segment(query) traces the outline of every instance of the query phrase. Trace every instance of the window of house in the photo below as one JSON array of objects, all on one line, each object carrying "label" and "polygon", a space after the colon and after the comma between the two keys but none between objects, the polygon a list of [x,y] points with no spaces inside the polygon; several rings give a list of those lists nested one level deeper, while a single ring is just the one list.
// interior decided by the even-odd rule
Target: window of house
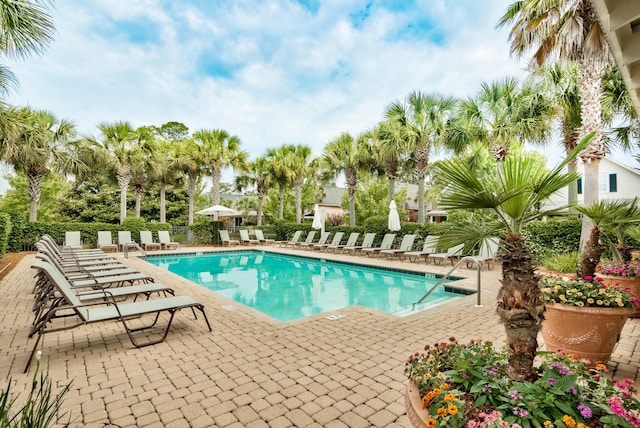
[{"label": "window of house", "polygon": [[[599,192],[602,193],[613,192],[617,192],[617,174],[615,173],[605,175],[599,175]],[[577,193],[582,195],[583,191],[582,186],[583,181],[581,177],[577,181]]]}]

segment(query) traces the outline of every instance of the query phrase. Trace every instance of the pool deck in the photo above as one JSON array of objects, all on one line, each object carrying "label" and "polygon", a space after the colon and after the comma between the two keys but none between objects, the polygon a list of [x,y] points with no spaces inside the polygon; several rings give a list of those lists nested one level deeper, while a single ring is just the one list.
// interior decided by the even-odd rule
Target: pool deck
[{"label": "pool deck", "polygon": [[[115,322],[97,323],[43,336],[41,366],[48,370],[56,390],[72,380],[71,388],[63,404],[63,410],[70,412],[73,427],[409,427],[403,397],[405,385],[404,362],[411,353],[421,350],[424,344],[444,341],[453,336],[464,342],[473,339],[491,340],[500,345],[504,339],[504,331],[494,310],[500,275],[500,268],[482,272],[482,307],[476,307],[477,295],[470,295],[424,311],[401,318],[362,307],[351,307],[290,322],[280,322],[134,257],[127,260],[116,254],[123,262],[174,288],[177,294],[188,294],[204,304],[214,331],[209,332],[201,318],[195,319],[189,310],[176,313],[171,330],[164,342],[144,348],[134,348],[121,325]],[[22,373],[34,340],[27,337],[32,320],[34,273],[30,266],[35,256],[29,254],[0,283],[0,379],[4,390],[8,377],[12,379],[12,392],[26,394],[33,376],[34,365],[26,376]],[[640,319],[629,319],[608,366],[619,377],[638,377],[640,354],[637,343],[640,332]],[[259,248],[268,251],[439,273],[448,272],[450,265],[438,266],[373,258],[265,246]],[[466,288],[475,289],[477,271],[462,266],[453,275],[468,277],[458,282]],[[217,249],[183,247],[178,252],[190,253]]]}]

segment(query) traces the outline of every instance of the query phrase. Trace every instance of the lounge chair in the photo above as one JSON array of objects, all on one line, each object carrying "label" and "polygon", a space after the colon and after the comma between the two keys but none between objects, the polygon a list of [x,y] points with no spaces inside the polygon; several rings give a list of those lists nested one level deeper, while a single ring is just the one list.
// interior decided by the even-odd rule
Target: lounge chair
[{"label": "lounge chair", "polygon": [[302,243],[300,244],[300,248],[309,249],[313,248],[313,246],[317,244],[322,244],[320,245],[326,244],[327,241],[330,235],[330,232],[321,232],[320,238],[319,238],[318,242],[314,243],[313,241],[309,242]]},{"label": "lounge chair", "polygon": [[341,243],[335,244],[337,245],[332,244],[326,247],[326,252],[336,252],[339,250],[341,250],[346,247],[354,247],[360,234],[357,232],[352,232],[349,237],[346,243],[344,244],[339,244]]},{"label": "lounge chair", "polygon": [[131,236],[131,232],[129,231],[118,231],[118,247],[120,251],[124,251],[125,244],[127,246],[135,244],[138,245],[133,240]]},{"label": "lounge chair", "polygon": [[265,238],[262,230],[260,229],[256,229],[254,230],[256,238],[262,244],[274,244],[276,240],[272,239],[269,239]]},{"label": "lounge chair", "polygon": [[65,255],[72,255],[75,257],[82,257],[87,258],[99,256],[104,256],[104,252],[98,249],[73,249],[69,247],[59,246],[51,236],[46,234],[42,236],[41,240],[49,246],[58,253]]},{"label": "lounge chair", "polygon": [[364,249],[371,248],[374,244],[376,233],[367,233],[363,239],[361,245],[345,246],[342,250],[343,254],[348,253],[354,255],[356,251],[360,251]]},{"label": "lounge chair", "polygon": [[151,249],[156,248],[157,250],[161,250],[161,244],[158,242],[154,242],[153,239],[152,232],[147,230],[148,231],[140,231],[140,244],[142,248],[146,251],[148,251]]},{"label": "lounge chair", "polygon": [[[209,330],[212,331],[211,326],[204,310],[204,306],[189,296],[176,296],[129,303],[117,303],[108,290],[104,290],[103,301],[92,303],[84,303],[73,290],[66,278],[54,269],[46,269],[42,272],[47,276],[61,297],[51,301],[50,307],[39,316],[35,321],[29,336],[37,335],[34,345],[25,368],[26,373],[40,342],[42,335],[49,333],[77,327],[86,324],[104,321],[116,321],[123,325],[130,340],[135,347],[146,346],[162,342],[167,336],[176,312],[186,308],[199,310],[202,314]],[[162,312],[168,312],[170,317],[164,332],[160,338],[150,339],[145,342],[140,342],[133,336],[134,332],[147,330],[156,325]],[[137,318],[145,315],[154,315],[154,320],[150,324],[134,327],[130,325],[131,318]],[[60,318],[68,319],[71,311],[77,318],[77,323],[66,322],[58,326],[53,326],[53,320]]]},{"label": "lounge chair", "polygon": [[402,255],[406,252],[410,251],[412,249],[416,236],[415,234],[408,234],[403,236],[400,246],[396,249],[380,250],[380,258],[384,254],[386,258],[392,258],[398,255]]},{"label": "lounge chair", "polygon": [[427,257],[428,255],[437,253],[438,236],[432,235],[428,235],[424,241],[422,250],[418,251],[408,251],[403,254],[403,258],[407,258],[411,261],[419,261],[423,257]]},{"label": "lounge chair", "polygon": [[431,254],[426,257],[425,261],[428,263],[429,259],[433,260],[434,264],[440,264],[447,260],[450,260],[453,266],[453,259],[458,256],[459,256],[464,247],[464,244],[460,244],[455,246],[448,249],[445,253],[441,253]]},{"label": "lounge chair", "polygon": [[364,248],[361,250],[361,254],[366,254],[368,257],[377,255],[380,251],[385,250],[391,249],[392,246],[395,239],[396,234],[388,233],[383,237],[380,247],[376,247]]},{"label": "lounge chair", "polygon": [[158,235],[159,241],[161,245],[161,249],[171,249],[169,248],[179,249],[179,243],[175,241],[172,241],[170,237],[169,231],[158,231]]},{"label": "lounge chair", "polygon": [[[495,262],[499,246],[499,242],[497,237],[491,237],[481,241],[480,248],[478,255],[473,257],[480,263],[480,268],[483,269],[486,264],[488,270],[491,270],[491,266],[492,262]],[[473,267],[474,263],[469,260],[467,263],[467,268]]]},{"label": "lounge chair", "polygon": [[81,249],[83,248],[81,240],[81,236],[80,231],[65,231],[65,241],[64,246],[71,249]]},{"label": "lounge chair", "polygon": [[234,240],[230,239],[229,232],[225,229],[220,229],[219,232],[220,237],[222,245],[222,246],[239,245],[240,245],[240,241],[238,240]]},{"label": "lounge chair", "polygon": [[91,252],[83,250],[63,251],[50,239],[42,238],[38,243],[40,244],[53,254],[54,254],[62,261],[70,263],[79,263],[84,265],[97,264],[106,264],[118,261],[112,256],[107,254],[103,251],[99,250],[91,250]]},{"label": "lounge chair", "polygon": [[111,231],[98,231],[97,248],[103,251],[114,251],[114,252],[118,250],[118,246],[115,244],[113,244]]},{"label": "lounge chair", "polygon": [[296,231],[290,241],[282,241],[280,246],[282,247],[282,246],[286,247],[290,245],[294,246],[299,242],[302,232],[303,231],[300,230]]},{"label": "lounge chair", "polygon": [[336,232],[333,237],[331,242],[329,243],[317,243],[312,246],[312,250],[321,250],[319,251],[325,250],[331,246],[335,246],[339,245],[341,241],[344,234],[344,232]]},{"label": "lounge chair", "polygon": [[239,229],[240,237],[240,242],[243,244],[255,245],[259,245],[260,241],[257,239],[251,239],[249,235],[249,231],[245,229],[241,229],[240,231]]}]

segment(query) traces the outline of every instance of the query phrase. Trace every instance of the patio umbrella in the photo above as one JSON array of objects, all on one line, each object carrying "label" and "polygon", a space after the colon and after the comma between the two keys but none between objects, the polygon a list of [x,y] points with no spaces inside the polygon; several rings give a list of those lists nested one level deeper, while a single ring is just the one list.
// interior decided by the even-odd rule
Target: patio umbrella
[{"label": "patio umbrella", "polygon": [[209,207],[199,211],[195,214],[203,215],[214,216],[214,219],[218,221],[218,217],[231,216],[240,216],[243,214],[238,211],[232,209],[221,205],[215,205],[210,207]]},{"label": "patio umbrella", "polygon": [[395,200],[390,201],[389,209],[390,207],[388,222],[388,229],[391,231],[400,231],[401,227],[399,215],[395,201]]},{"label": "patio umbrella", "polygon": [[315,229],[320,229],[322,233],[323,231],[324,233],[324,220],[322,211],[318,204],[317,203],[314,207],[314,214],[312,227]]}]

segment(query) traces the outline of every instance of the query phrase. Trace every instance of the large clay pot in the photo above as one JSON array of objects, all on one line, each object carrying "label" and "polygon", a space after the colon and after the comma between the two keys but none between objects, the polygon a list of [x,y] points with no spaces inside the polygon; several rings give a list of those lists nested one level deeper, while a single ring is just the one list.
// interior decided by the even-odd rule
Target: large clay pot
[{"label": "large clay pot", "polygon": [[409,381],[405,390],[405,406],[408,418],[413,427],[425,428],[429,416],[427,410],[422,408],[422,402],[419,391],[413,381]]},{"label": "large clay pot", "polygon": [[592,366],[598,363],[606,363],[618,341],[619,335],[628,317],[635,312],[635,308],[621,308],[579,307],[560,304],[546,303],[545,319],[542,324],[542,334],[547,350],[552,351],[562,349],[569,353],[576,354],[591,361]]},{"label": "large clay pot", "polygon": [[[617,284],[624,288],[629,288],[636,297],[640,299],[640,278],[634,277],[608,276],[610,275],[598,275],[598,278],[602,279],[603,284],[608,285],[613,285]],[[635,313],[630,316],[633,318],[640,318],[640,307],[637,308]]]}]

